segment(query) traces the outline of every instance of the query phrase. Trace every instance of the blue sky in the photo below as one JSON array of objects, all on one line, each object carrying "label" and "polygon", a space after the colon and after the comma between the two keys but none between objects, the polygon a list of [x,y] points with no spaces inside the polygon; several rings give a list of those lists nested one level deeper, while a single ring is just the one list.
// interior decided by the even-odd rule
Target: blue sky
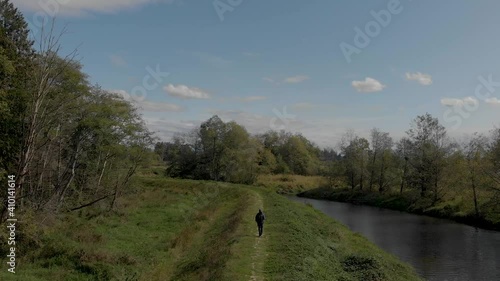
[{"label": "blue sky", "polygon": [[[300,132],[320,145],[333,147],[347,129],[352,129],[365,137],[373,126],[389,132],[396,138],[403,136],[413,118],[427,112],[439,118],[454,138],[477,131],[486,132],[500,123],[500,39],[498,35],[500,2],[492,0],[477,1],[455,0],[438,1],[384,0],[363,1],[247,0],[107,0],[42,0],[38,1],[12,0],[21,9],[37,35],[40,28],[41,19],[56,16],[58,30],[65,26],[67,31],[62,40],[63,54],[78,48],[79,57],[92,82],[100,84],[104,88],[124,95],[139,106],[147,123],[162,139],[167,140],[175,133],[189,130],[216,113],[225,121],[235,120],[253,133],[276,129]],[[341,45],[354,52],[346,56]],[[160,72],[155,79],[150,72]]]}]

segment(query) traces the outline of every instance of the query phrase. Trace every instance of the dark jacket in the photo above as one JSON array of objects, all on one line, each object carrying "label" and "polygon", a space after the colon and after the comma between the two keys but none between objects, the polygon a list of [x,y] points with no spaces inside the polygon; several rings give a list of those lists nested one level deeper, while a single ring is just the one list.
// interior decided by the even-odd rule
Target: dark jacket
[{"label": "dark jacket", "polygon": [[265,219],[265,216],[263,212],[259,211],[260,212],[256,214],[255,221],[259,224],[263,224]]}]

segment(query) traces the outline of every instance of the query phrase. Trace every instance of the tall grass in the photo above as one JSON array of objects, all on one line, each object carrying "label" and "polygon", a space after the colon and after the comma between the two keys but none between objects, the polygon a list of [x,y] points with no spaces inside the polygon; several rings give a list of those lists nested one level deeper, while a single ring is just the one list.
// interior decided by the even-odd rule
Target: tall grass
[{"label": "tall grass", "polygon": [[320,187],[327,186],[329,183],[327,178],[320,176],[305,176],[299,175],[279,174],[277,175],[260,175],[257,180],[256,185],[264,187],[268,189],[273,190],[280,194],[296,194],[308,190]]}]

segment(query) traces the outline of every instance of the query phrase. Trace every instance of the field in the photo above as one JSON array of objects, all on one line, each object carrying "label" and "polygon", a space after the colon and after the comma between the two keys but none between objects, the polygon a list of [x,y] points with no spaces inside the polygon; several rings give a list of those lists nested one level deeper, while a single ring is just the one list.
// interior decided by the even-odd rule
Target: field
[{"label": "field", "polygon": [[264,187],[269,190],[273,190],[280,194],[295,194],[320,187],[327,186],[329,183],[327,178],[320,176],[307,176],[287,174],[278,174],[276,175],[259,175],[259,176],[255,185],[259,186]]},{"label": "field", "polygon": [[[308,206],[293,202],[265,188],[209,182],[167,179],[155,173],[141,173],[134,182],[135,192],[121,198],[116,211],[102,213],[92,209],[69,213],[56,217],[24,214],[19,233],[18,267],[15,275],[2,270],[0,279],[29,281],[40,280],[419,280],[412,268],[379,249],[363,237],[350,231],[346,227]],[[253,216],[259,208],[263,209],[267,217],[263,237],[258,238]]]}]

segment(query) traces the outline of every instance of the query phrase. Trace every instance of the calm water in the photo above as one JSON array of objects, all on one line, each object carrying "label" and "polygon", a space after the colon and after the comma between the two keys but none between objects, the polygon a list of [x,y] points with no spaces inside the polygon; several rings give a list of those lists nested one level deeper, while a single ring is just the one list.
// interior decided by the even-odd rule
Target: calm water
[{"label": "calm water", "polygon": [[335,202],[294,197],[290,197],[292,200],[311,204],[317,209],[348,226],[352,230],[361,234],[380,247],[397,256],[402,260],[412,265],[421,276],[430,281],[500,281],[500,232],[484,230],[446,220],[439,219],[372,207]]}]

